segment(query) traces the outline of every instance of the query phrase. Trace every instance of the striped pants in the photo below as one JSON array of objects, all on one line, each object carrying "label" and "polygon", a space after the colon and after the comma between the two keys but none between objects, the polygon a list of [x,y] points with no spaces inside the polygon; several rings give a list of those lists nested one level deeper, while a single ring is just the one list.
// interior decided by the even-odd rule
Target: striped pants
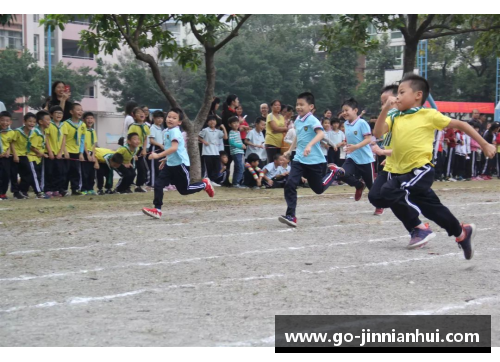
[{"label": "striped pants", "polygon": [[417,226],[421,224],[419,217],[421,214],[447,231],[450,236],[460,236],[462,229],[460,223],[447,207],[441,204],[440,200],[431,187],[434,180],[434,167],[427,165],[405,174],[392,174],[385,171],[381,172],[375,181],[368,195],[370,202],[377,208],[391,208],[394,214],[404,225],[406,229],[410,232]]},{"label": "striped pants", "polygon": [[37,165],[36,162],[30,162],[27,156],[19,156],[19,163],[17,167],[17,170],[21,180],[19,184],[12,184],[11,188],[14,193],[21,191],[25,194],[27,194],[31,185],[36,194],[41,193],[43,189],[43,184],[41,163]]}]

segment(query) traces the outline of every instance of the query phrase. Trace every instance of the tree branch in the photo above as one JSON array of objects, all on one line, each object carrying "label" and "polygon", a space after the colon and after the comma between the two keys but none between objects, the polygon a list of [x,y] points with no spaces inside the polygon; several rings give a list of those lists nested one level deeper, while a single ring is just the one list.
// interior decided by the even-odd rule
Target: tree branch
[{"label": "tree branch", "polygon": [[220,14],[217,16],[217,20],[219,21],[223,18],[225,14]]},{"label": "tree branch", "polygon": [[138,42],[138,38],[140,33],[142,30],[143,24],[146,17],[146,15],[142,14],[139,16],[138,23],[138,24],[135,30],[134,35],[134,41],[137,42]]},{"label": "tree branch", "polygon": [[130,29],[127,17],[126,16],[121,14],[120,17],[123,21],[126,27],[127,31],[127,35],[130,35]]},{"label": "tree branch", "polygon": [[127,34],[124,30],[122,26],[120,25],[117,16],[113,14],[111,14],[111,16],[113,19],[123,37],[128,41],[129,38]]},{"label": "tree branch", "polygon": [[427,16],[427,17],[418,28],[416,32],[416,37],[419,38],[427,29],[430,25],[435,16],[435,14],[431,14]]},{"label": "tree branch", "polygon": [[238,35],[238,31],[249,18],[252,14],[247,14],[242,17],[237,25],[231,32],[227,37],[214,47],[214,51],[216,52],[226,45],[231,40]]},{"label": "tree branch", "polygon": [[190,23],[191,30],[196,38],[200,43],[206,47],[208,46],[205,43],[205,41],[199,32],[195,25],[193,21],[188,22]]},{"label": "tree branch", "polygon": [[500,25],[496,25],[498,26],[493,26],[488,28],[468,29],[454,29],[449,32],[433,33],[429,32],[423,33],[421,39],[433,39],[446,36],[450,36],[454,35],[470,33],[475,32],[484,32],[497,29],[500,29]]}]

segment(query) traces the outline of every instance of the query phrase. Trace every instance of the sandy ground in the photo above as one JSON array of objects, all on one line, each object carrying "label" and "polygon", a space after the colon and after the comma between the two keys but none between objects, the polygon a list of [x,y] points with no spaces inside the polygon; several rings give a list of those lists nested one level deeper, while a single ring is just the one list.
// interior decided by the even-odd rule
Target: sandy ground
[{"label": "sandy ground", "polygon": [[424,249],[409,251],[405,249],[409,236],[390,211],[378,218],[365,197],[358,203],[353,200],[353,189],[344,186],[330,188],[326,194],[318,196],[306,189],[299,189],[299,229],[290,229],[276,220],[286,210],[282,190],[234,190],[217,188],[215,198],[210,200],[204,192],[185,198],[174,192],[165,193],[164,219],[151,220],[139,212],[142,206],[151,206],[152,193],[131,195],[67,198],[60,200],[11,200],[0,203],[0,346],[274,346],[274,315],[282,314],[490,314],[494,316],[494,345],[500,346],[500,268],[498,227],[500,216],[500,181],[479,182],[439,183],[435,185],[436,192],[461,221],[477,223],[478,229],[475,259],[466,261],[452,238],[431,223],[438,236]]}]

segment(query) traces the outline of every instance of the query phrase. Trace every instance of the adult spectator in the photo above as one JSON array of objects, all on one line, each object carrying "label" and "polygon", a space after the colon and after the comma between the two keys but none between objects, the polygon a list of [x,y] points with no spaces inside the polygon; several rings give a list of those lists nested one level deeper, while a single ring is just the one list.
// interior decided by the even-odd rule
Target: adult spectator
[{"label": "adult spectator", "polygon": [[326,119],[330,119],[331,121],[333,113],[332,112],[330,109],[326,109],[324,112],[322,120]]},{"label": "adult spectator", "polygon": [[274,160],[274,156],[277,154],[281,154],[281,148],[283,140],[284,135],[288,130],[285,124],[285,120],[283,116],[280,112],[281,110],[281,101],[275,99],[271,104],[271,108],[272,112],[267,116],[266,123],[266,127],[265,144],[267,155],[267,161]]},{"label": "adult spectator", "polygon": [[[230,129],[228,120],[232,117],[237,115],[236,108],[239,104],[239,100],[237,95],[232,94],[227,96],[226,101],[223,105],[222,118],[222,123],[226,129],[226,131]],[[229,180],[231,171],[230,167],[232,159],[230,152],[230,148],[228,140],[224,140],[224,150],[228,157],[228,162],[226,166],[227,172],[227,176],[222,186],[231,187]]]},{"label": "adult spectator", "polygon": [[480,119],[480,112],[476,109],[475,108],[472,112],[472,117],[470,121],[472,124],[477,123],[480,125],[479,130],[479,134],[483,136],[486,130],[486,122],[483,123]]},{"label": "adult spectator", "polygon": [[72,117],[70,111],[72,106],[72,102],[70,100],[71,92],[68,86],[64,82],[60,81],[55,81],[52,85],[51,92],[52,96],[47,97],[43,108],[48,111],[54,106],[60,106],[63,110],[63,121],[70,119]]},{"label": "adult spectator", "polygon": [[151,117],[149,107],[144,105],[144,106],[141,107],[145,115],[145,118],[144,123],[148,125],[148,127],[151,127],[154,123]]},{"label": "adult spectator", "polygon": [[267,103],[264,103],[260,105],[260,108],[261,116],[267,119],[267,117],[269,113],[269,107]]},{"label": "adult spectator", "polygon": [[125,108],[125,112],[126,116],[124,120],[124,122],[122,134],[124,137],[127,137],[129,126],[135,122],[133,116],[132,117],[132,112],[134,108],[138,107],[138,104],[134,101],[130,101],[126,103]]}]

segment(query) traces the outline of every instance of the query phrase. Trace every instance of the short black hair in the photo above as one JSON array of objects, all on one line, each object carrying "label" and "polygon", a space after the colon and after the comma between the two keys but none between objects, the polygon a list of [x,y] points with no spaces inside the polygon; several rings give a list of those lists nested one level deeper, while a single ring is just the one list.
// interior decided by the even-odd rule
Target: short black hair
[{"label": "short black hair", "polygon": [[313,94],[309,92],[302,92],[304,93],[300,93],[297,97],[297,99],[303,99],[309,104],[315,105],[315,99]]},{"label": "short black hair", "polygon": [[398,92],[398,85],[396,84],[391,84],[386,86],[381,89],[380,94],[382,94],[391,91],[393,95],[393,96],[397,96]]},{"label": "short black hair", "polygon": [[31,112],[29,112],[25,114],[23,118],[25,120],[23,121],[27,121],[30,118],[35,118],[35,120],[37,119],[35,114]]},{"label": "short black hair", "polygon": [[153,112],[153,118],[158,118],[160,117],[164,119],[165,118],[164,115],[163,111],[157,110]]},{"label": "short black hair", "polygon": [[266,122],[266,118],[265,118],[261,116],[260,116],[256,118],[255,123],[256,124],[257,124],[262,121]]},{"label": "short black hair", "polygon": [[120,137],[118,141],[118,145],[123,146],[124,146],[124,139],[126,139],[122,136],[123,137]]},{"label": "short black hair", "polygon": [[273,161],[275,161],[279,159],[282,155],[279,153],[275,154],[273,157]]},{"label": "short black hair", "polygon": [[81,104],[74,102],[76,103],[73,103],[71,104],[70,111],[75,109],[76,106],[81,106]]},{"label": "short black hair", "polygon": [[231,123],[239,122],[239,117],[237,116],[233,116],[228,119],[228,124],[233,124]]},{"label": "short black hair", "polygon": [[82,119],[86,119],[87,117],[91,116],[95,118],[94,114],[92,112],[88,111],[84,113]]},{"label": "short black hair", "polygon": [[410,82],[410,86],[414,92],[418,91],[422,91],[423,94],[422,97],[421,105],[424,105],[429,95],[430,91],[430,87],[428,81],[424,78],[418,75],[411,73],[407,73],[403,78],[400,83],[400,84],[404,82]]},{"label": "short black hair", "polygon": [[227,157],[228,156],[227,152],[223,151],[220,151],[219,153],[220,157],[226,156]]},{"label": "short black hair", "polygon": [[138,103],[134,101],[128,101],[125,106],[125,112],[127,115],[131,115],[133,109],[138,106]]},{"label": "short black hair", "polygon": [[36,117],[36,121],[38,122],[44,118],[45,116],[49,116],[50,118],[50,114],[46,111],[44,110],[40,110],[42,111],[37,112]]},{"label": "short black hair", "polygon": [[250,163],[257,161],[260,161],[260,159],[258,155],[254,153],[251,153],[247,158],[247,162]]},{"label": "short black hair", "polygon": [[340,125],[340,120],[337,118],[332,118],[331,121],[332,125],[334,123],[339,123]]},{"label": "short black hair", "polygon": [[0,111],[0,117],[5,117],[12,118],[12,116],[10,112],[6,111],[2,111],[1,113]]},{"label": "short black hair", "polygon": [[293,113],[294,107],[290,105],[286,105],[286,111],[288,112],[292,111]]},{"label": "short black hair", "polygon": [[122,164],[123,162],[123,155],[119,153],[114,153],[110,160],[111,161],[118,164]]},{"label": "short black hair", "polygon": [[168,116],[168,113],[173,112],[178,114],[179,116],[179,120],[182,121],[184,120],[184,115],[183,111],[180,108],[174,107],[170,109],[167,114]]},{"label": "short black hair", "polygon": [[64,110],[58,105],[57,105],[50,107],[49,112],[51,114],[52,114],[58,111],[64,113]]},{"label": "short black hair", "polygon": [[217,119],[216,115],[208,115],[207,118],[206,122],[208,123],[210,121],[215,120],[217,123]]},{"label": "short black hair", "polygon": [[332,123],[330,119],[325,117],[325,118],[322,119],[321,122],[322,123],[326,121],[330,124]]},{"label": "short black hair", "polygon": [[353,98],[348,98],[350,99],[346,99],[342,104],[342,109],[344,106],[348,106],[353,109],[358,109],[358,102]]},{"label": "short black hair", "polygon": [[130,141],[132,137],[137,136],[139,137],[138,133],[134,132],[130,133],[127,135],[127,141]]}]

